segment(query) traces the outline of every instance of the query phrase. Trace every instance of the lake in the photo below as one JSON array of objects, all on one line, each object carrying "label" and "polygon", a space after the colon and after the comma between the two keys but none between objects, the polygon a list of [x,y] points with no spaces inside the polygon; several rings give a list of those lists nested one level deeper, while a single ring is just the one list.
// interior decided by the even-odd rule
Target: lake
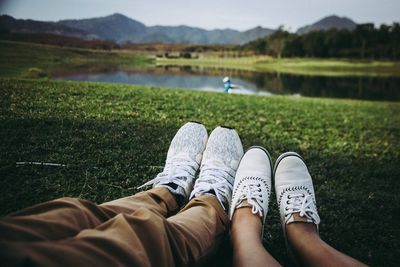
[{"label": "lake", "polygon": [[233,84],[237,85],[239,89],[232,90],[234,94],[247,94],[262,95],[266,96],[275,94],[280,95],[293,95],[300,96],[356,99],[400,101],[400,77],[335,77],[313,76],[298,75],[226,69],[216,69],[188,66],[158,66],[153,68],[122,70],[115,70],[96,73],[84,73],[86,72],[56,74],[55,79],[102,82],[130,84],[154,86],[173,88],[181,88],[206,91],[223,92],[223,86],[222,79],[226,76],[231,77]]}]

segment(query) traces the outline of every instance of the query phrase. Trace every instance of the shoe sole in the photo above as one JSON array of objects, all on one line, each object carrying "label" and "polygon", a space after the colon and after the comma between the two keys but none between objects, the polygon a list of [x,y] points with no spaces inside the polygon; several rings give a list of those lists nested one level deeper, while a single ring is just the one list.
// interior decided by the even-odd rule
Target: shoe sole
[{"label": "shoe sole", "polygon": [[221,128],[230,129],[231,130],[235,130],[235,128],[229,126],[221,125],[220,126]]},{"label": "shoe sole", "polygon": [[189,121],[189,122],[198,124],[203,125],[203,123],[198,121]]}]

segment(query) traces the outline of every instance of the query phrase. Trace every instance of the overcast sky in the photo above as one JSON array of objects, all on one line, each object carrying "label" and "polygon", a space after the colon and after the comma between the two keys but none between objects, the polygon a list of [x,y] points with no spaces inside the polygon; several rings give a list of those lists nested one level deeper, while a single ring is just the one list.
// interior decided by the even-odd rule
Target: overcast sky
[{"label": "overcast sky", "polygon": [[325,16],[334,14],[351,18],[358,23],[373,22],[378,25],[383,23],[390,24],[395,21],[400,22],[400,0],[273,0],[151,0],[0,0],[0,13],[12,15],[17,18],[29,18],[39,20],[53,21],[62,19],[81,18],[87,18],[107,15],[118,12],[139,21],[149,26],[156,25],[185,25],[211,29],[231,28],[241,30],[245,30],[260,25],[264,27],[275,28],[284,24],[286,29],[295,30],[300,27],[314,22]]}]

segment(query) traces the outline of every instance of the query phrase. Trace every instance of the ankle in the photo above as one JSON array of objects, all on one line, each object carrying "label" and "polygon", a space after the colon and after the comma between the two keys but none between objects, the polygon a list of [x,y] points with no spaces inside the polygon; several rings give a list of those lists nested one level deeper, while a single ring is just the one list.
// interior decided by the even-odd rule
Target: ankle
[{"label": "ankle", "polygon": [[232,217],[232,222],[236,222],[237,225],[250,223],[251,224],[260,224],[260,229],[262,226],[262,217],[261,217],[257,214],[252,213],[252,207],[245,199],[235,210]]},{"label": "ankle", "polygon": [[256,215],[251,212],[251,208],[247,207],[243,207],[236,210],[233,216],[232,221],[232,237],[233,241],[238,240],[238,241],[243,239],[250,240],[257,240],[261,242],[262,222],[262,218]]},{"label": "ankle", "polygon": [[286,232],[287,238],[290,244],[293,245],[299,245],[305,243],[312,242],[316,242],[321,239],[320,238],[315,224],[304,222],[298,221],[286,225]]}]

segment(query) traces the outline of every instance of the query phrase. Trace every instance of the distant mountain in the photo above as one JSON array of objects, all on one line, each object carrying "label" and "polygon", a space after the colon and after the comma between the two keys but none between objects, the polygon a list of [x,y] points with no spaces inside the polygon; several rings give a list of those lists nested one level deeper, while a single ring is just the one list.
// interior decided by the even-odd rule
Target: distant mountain
[{"label": "distant mountain", "polygon": [[340,17],[333,15],[324,18],[318,21],[313,24],[302,27],[297,30],[297,34],[303,34],[315,31],[327,30],[335,28],[338,29],[347,29],[351,30],[355,28],[357,25],[354,21],[348,18],[344,17]]},{"label": "distant mountain", "polygon": [[95,18],[88,19],[70,20],[61,20],[55,24],[62,26],[66,26],[84,31],[85,32],[89,32],[93,34],[102,39],[112,40],[119,43],[125,42],[136,38],[134,37],[140,35],[146,31],[146,26],[139,22],[120,14],[115,14],[110,16]]},{"label": "distant mountain", "polygon": [[[95,18],[74,20],[63,20],[56,22],[46,22],[31,20],[15,19],[11,16],[5,15],[0,16],[0,31],[7,31],[19,33],[43,33],[82,38],[85,39],[97,39],[110,40],[120,44],[128,42],[137,43],[168,43],[172,44],[176,43],[195,44],[243,44],[272,34],[274,30],[258,26],[252,29],[245,31],[239,31],[231,29],[225,29],[207,30],[195,27],[183,26],[147,26],[140,22],[118,13],[108,16]],[[357,26],[355,22],[347,18],[335,16],[329,16],[313,24],[298,29],[297,33],[302,34],[313,31],[335,28],[340,29],[353,29]]]},{"label": "distant mountain", "polygon": [[14,19],[13,17],[6,15],[0,15],[0,31],[5,31],[23,33],[40,33],[53,34],[86,39],[95,38],[91,34],[82,30],[51,22],[44,22],[32,20]]},{"label": "distant mountain", "polygon": [[218,30],[207,30],[199,28],[186,26],[154,26],[148,27],[137,21],[120,14],[114,14],[109,16],[98,18],[75,20],[63,20],[56,23],[62,25],[82,30],[94,34],[100,38],[112,40],[118,43],[130,42],[137,43],[177,43],[200,44],[242,44],[252,40],[270,35],[275,30],[259,27],[246,31],[242,32],[230,29]]}]

